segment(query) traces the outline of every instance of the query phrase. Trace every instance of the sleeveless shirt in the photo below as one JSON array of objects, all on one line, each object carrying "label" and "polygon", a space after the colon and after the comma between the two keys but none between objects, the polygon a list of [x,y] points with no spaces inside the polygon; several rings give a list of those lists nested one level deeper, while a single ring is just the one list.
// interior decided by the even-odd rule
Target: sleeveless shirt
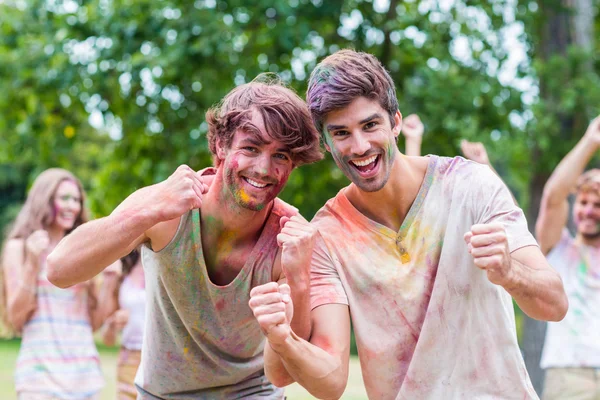
[{"label": "sleeveless shirt", "polygon": [[276,198],[273,207],[260,236],[245,264],[234,280],[225,286],[215,285],[208,276],[202,248],[200,209],[191,210],[181,217],[177,232],[169,244],[156,253],[147,245],[141,247],[147,294],[145,332],[141,364],[135,380],[141,399],[229,399],[250,398],[283,399],[283,390],[275,387],[265,378],[263,356],[265,338],[248,304],[252,288],[272,281],[272,272],[278,248],[276,237],[280,230],[279,221],[282,216],[291,216],[297,213],[296,209]]}]

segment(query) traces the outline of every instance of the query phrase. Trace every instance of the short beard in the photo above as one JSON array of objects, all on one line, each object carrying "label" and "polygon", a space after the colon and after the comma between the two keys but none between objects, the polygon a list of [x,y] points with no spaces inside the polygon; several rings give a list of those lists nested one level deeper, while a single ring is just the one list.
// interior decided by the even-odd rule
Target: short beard
[{"label": "short beard", "polygon": [[600,238],[600,228],[597,232],[593,233],[582,233],[580,232],[581,237],[586,240],[588,241],[592,241]]}]

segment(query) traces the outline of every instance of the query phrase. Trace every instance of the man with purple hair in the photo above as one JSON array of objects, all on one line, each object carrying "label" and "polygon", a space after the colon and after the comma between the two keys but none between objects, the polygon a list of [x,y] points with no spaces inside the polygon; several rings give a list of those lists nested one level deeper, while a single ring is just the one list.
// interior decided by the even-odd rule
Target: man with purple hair
[{"label": "man with purple hair", "polygon": [[[278,386],[297,381],[318,398],[339,398],[347,382],[351,320],[354,329],[364,381],[370,399],[537,399],[517,344],[512,297],[527,315],[542,320],[561,320],[566,313],[567,301],[559,275],[550,267],[529,231],[522,210],[514,203],[506,186],[488,167],[459,157],[413,157],[400,154],[396,142],[403,124],[392,79],[375,56],[344,49],[326,58],[311,72],[306,101],[327,149],[351,183],[324,205],[311,222],[319,231],[314,250],[311,281],[312,333],[309,343],[290,329],[291,305],[276,300],[274,285],[254,288],[250,304],[269,342],[265,349],[267,376]],[[276,304],[287,306],[287,312],[272,312]]]},{"label": "man with purple hair", "polygon": [[279,298],[293,299],[297,317],[293,325],[301,337],[308,337],[310,327],[309,288],[311,259],[315,230],[298,213],[296,209],[277,198],[295,167],[322,159],[319,136],[313,125],[306,104],[291,90],[275,82],[254,81],[231,90],[220,105],[207,112],[209,146],[215,166],[198,172],[182,165],[165,181],[137,190],[121,203],[111,215],[82,225],[57,246],[48,258],[49,280],[57,286],[67,287],[90,278],[140,244],[145,275],[146,313],[141,363],[135,379],[140,399],[239,399],[244,398],[283,399],[283,391],[273,386],[265,377],[263,361],[264,336],[248,305],[251,288],[270,282],[280,288]]},{"label": "man with purple hair", "polygon": [[[540,247],[550,263],[560,274],[563,280],[570,306],[568,313],[562,321],[548,324],[541,365],[546,371],[546,379],[542,398],[546,400],[598,399],[600,395],[600,253],[600,169],[592,169],[583,173],[586,166],[600,148],[600,116],[591,122],[583,137],[558,165],[545,185],[536,231]],[[566,228],[569,211],[567,198],[572,192],[575,196],[572,213],[576,228],[576,237],[572,236]]]}]

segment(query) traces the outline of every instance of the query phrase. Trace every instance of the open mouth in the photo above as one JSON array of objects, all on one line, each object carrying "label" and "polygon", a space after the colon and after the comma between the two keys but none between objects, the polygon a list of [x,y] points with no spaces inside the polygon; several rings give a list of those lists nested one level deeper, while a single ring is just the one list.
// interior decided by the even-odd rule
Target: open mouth
[{"label": "open mouth", "polygon": [[362,160],[353,160],[349,162],[360,172],[364,174],[373,171],[377,166],[380,158],[379,155],[374,155]]}]

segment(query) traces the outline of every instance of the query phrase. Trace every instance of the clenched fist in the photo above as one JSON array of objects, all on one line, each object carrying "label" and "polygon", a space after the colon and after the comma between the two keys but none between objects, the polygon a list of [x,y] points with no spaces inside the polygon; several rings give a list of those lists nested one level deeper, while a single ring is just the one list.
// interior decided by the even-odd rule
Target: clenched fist
[{"label": "clenched fist", "polygon": [[595,146],[600,147],[600,116],[597,116],[589,125],[585,133],[584,137]]},{"label": "clenched fist", "polygon": [[411,114],[404,119],[402,128],[401,133],[407,138],[421,139],[423,135],[424,131],[424,126],[417,114]]},{"label": "clenched fist", "polygon": [[36,230],[26,239],[25,244],[25,248],[27,252],[34,260],[38,260],[39,256],[49,247],[50,243],[48,232],[44,230]]},{"label": "clenched fist", "polygon": [[280,285],[274,281],[269,283],[253,288],[250,295],[249,305],[263,332],[271,344],[276,345],[283,344],[287,338],[291,336],[291,329],[290,324],[293,317],[293,307],[290,287],[286,284]]},{"label": "clenched fist", "polygon": [[280,220],[281,231],[277,236],[277,242],[281,249],[281,262],[283,271],[289,283],[299,279],[309,280],[311,259],[317,233],[317,230],[306,221],[300,214],[290,217],[282,217]]},{"label": "clenched fist", "polygon": [[123,309],[119,309],[111,316],[109,322],[110,328],[114,330],[115,332],[119,332],[123,330],[128,321],[129,317],[129,312]]},{"label": "clenched fist", "polygon": [[165,221],[174,219],[179,217],[189,210],[201,207],[203,194],[208,191],[208,185],[204,182],[204,178],[197,172],[186,165],[181,165],[171,176],[164,181],[146,188],[135,193],[135,197],[130,200],[141,204],[146,208],[153,210],[156,214],[159,221]]},{"label": "clenched fist", "polygon": [[485,146],[480,142],[470,142],[466,140],[462,140],[460,144],[463,155],[468,159],[472,160],[481,164],[490,165],[489,158]]},{"label": "clenched fist", "polygon": [[472,255],[475,265],[479,268],[487,272],[488,279],[493,283],[502,286],[504,286],[511,281],[511,260],[506,233],[502,224],[495,223],[489,224],[477,224],[472,226],[471,231],[464,234],[464,239],[468,246],[468,251]]}]

